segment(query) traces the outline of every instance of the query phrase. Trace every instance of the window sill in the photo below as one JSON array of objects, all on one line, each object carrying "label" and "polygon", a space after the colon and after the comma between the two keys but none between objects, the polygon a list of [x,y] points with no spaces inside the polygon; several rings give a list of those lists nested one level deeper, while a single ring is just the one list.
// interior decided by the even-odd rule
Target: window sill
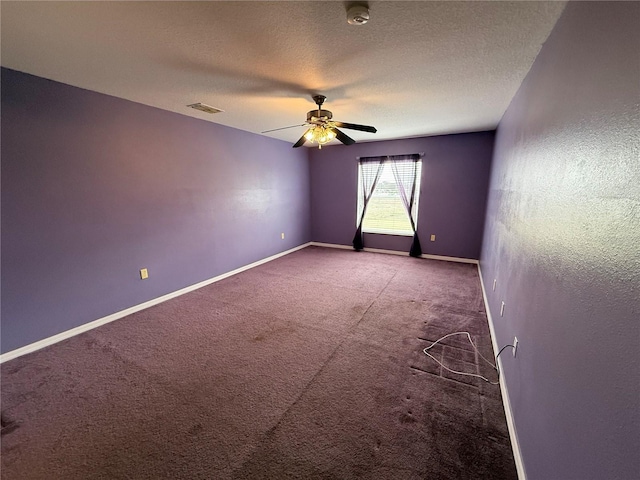
[{"label": "window sill", "polygon": [[391,235],[398,236],[413,237],[413,232],[401,231],[390,230],[374,229],[366,229],[368,230],[363,230],[363,233],[372,234]]}]

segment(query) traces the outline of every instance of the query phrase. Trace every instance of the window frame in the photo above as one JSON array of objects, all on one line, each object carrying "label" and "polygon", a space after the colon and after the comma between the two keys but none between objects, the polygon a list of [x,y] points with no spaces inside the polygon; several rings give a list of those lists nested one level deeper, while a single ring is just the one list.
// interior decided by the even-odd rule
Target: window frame
[{"label": "window frame", "polygon": [[[418,218],[419,204],[421,195],[422,183],[422,171],[423,163],[421,158],[415,162],[419,164],[416,179],[416,189],[414,203],[412,210],[412,215],[415,219],[415,227],[417,232],[418,226]],[[369,234],[391,235],[395,236],[414,237],[414,232],[410,230],[379,229],[377,228],[365,228],[363,217],[362,228],[362,232]],[[356,229],[358,224],[363,209],[362,192],[362,175],[361,166],[358,162],[357,167],[357,198],[356,221]],[[391,169],[391,164],[392,160],[385,160],[382,168],[387,168]],[[396,183],[396,192],[401,204],[400,192]],[[374,190],[372,197],[375,192],[375,188]]]}]

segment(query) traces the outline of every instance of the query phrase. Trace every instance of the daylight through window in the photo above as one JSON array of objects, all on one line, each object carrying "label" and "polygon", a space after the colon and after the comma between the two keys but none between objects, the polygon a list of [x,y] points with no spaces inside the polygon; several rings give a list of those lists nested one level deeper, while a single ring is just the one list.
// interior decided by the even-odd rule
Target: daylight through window
[{"label": "daylight through window", "polygon": [[[391,162],[385,162],[379,179],[369,201],[362,225],[362,231],[366,233],[376,233],[413,236],[413,231],[408,214],[402,200],[394,175]],[[406,184],[410,182],[413,177],[414,161],[396,162],[397,170],[402,183]],[[415,197],[412,214],[413,218],[417,218],[422,162],[415,162],[416,175]],[[359,168],[358,214],[356,218],[360,218],[362,210],[362,164]]]}]

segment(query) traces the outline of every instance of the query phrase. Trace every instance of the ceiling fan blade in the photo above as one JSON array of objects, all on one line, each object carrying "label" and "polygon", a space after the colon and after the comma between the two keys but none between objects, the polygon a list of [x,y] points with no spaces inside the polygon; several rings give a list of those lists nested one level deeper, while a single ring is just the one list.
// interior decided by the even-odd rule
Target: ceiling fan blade
[{"label": "ceiling fan blade", "polygon": [[331,130],[336,134],[336,138],[341,142],[346,145],[351,145],[355,143],[356,143],[356,141],[336,128],[332,128]]},{"label": "ceiling fan blade", "polygon": [[271,132],[281,130],[298,127],[307,125],[304,122],[303,124],[284,127],[273,129],[261,132],[262,134]]},{"label": "ceiling fan blade", "polygon": [[302,136],[292,147],[292,148],[296,148],[300,147],[305,143],[306,139],[305,134],[311,129],[308,129]]},{"label": "ceiling fan blade", "polygon": [[376,127],[371,126],[361,125],[341,122],[339,121],[332,121],[333,124],[338,127],[368,132],[372,133],[376,133],[377,131]]}]

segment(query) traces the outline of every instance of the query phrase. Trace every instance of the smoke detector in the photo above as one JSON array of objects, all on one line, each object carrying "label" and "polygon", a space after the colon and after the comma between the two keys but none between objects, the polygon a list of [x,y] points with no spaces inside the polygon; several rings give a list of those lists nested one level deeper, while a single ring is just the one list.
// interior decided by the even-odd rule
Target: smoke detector
[{"label": "smoke detector", "polygon": [[362,25],[368,22],[369,18],[369,9],[365,6],[360,5],[356,5],[351,7],[347,11],[347,20],[348,24],[353,25]]}]

